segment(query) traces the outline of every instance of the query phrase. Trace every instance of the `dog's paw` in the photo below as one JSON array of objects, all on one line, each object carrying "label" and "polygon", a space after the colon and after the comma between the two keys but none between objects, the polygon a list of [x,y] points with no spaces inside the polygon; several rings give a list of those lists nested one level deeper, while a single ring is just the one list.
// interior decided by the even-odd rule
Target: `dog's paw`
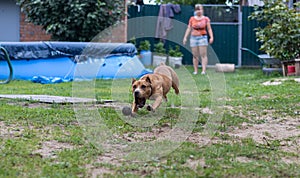
[{"label": "dog's paw", "polygon": [[132,117],[136,117],[136,114],[138,113],[133,112],[129,115]]},{"label": "dog's paw", "polygon": [[147,108],[148,111],[150,111],[154,112],[154,110],[151,105],[148,105]]}]

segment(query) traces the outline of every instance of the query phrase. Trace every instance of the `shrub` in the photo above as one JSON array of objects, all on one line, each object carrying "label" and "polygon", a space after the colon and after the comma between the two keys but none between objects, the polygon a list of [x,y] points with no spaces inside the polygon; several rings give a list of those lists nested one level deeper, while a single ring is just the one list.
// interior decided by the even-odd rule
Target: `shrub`
[{"label": "shrub", "polygon": [[169,56],[176,57],[182,57],[183,55],[181,51],[180,52],[180,48],[177,44],[175,47],[176,48],[172,48],[170,45],[169,49],[169,53],[168,51]]},{"label": "shrub", "polygon": [[135,37],[131,37],[133,38],[129,38],[131,39],[127,42],[131,43],[136,46],[137,45],[136,40],[136,38]]},{"label": "shrub", "polygon": [[257,41],[261,42],[262,44],[260,49],[268,54],[277,58],[281,60],[288,60],[296,58],[300,53],[300,17],[299,13],[295,10],[300,7],[300,2],[296,3],[294,8],[290,9],[284,4],[282,0],[264,0],[264,5],[262,8],[258,7],[255,7],[255,11],[249,16],[250,19],[255,20],[262,22],[266,22],[268,24],[264,27],[259,27],[255,29],[256,33]]},{"label": "shrub", "polygon": [[143,51],[144,50],[145,51],[149,51],[151,47],[151,45],[149,41],[147,40],[143,40],[145,41],[141,41],[139,45],[139,51]]},{"label": "shrub", "polygon": [[154,45],[154,52],[158,55],[166,55],[166,49],[164,47],[164,43],[160,42],[158,42],[158,43]]},{"label": "shrub", "polygon": [[45,29],[47,33],[51,34],[54,40],[63,41],[91,41],[98,33],[120,21],[121,17],[125,15],[125,9],[123,0],[117,0],[113,1],[109,0],[75,0],[71,1],[67,0],[61,0],[57,1],[49,0],[17,0],[17,4],[21,6],[21,11],[25,13],[28,21],[36,25],[41,25]]}]

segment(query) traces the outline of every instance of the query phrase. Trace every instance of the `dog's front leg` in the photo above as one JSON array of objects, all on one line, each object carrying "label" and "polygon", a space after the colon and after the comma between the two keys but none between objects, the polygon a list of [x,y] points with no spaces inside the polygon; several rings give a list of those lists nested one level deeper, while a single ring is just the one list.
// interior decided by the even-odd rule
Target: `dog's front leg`
[{"label": "dog's front leg", "polygon": [[152,106],[153,107],[149,106],[148,105],[147,110],[150,111],[154,111],[161,105],[163,98],[162,96],[157,96]]},{"label": "dog's front leg", "polygon": [[137,105],[135,101],[133,101],[132,108],[132,114],[135,114],[138,110],[138,109]]}]

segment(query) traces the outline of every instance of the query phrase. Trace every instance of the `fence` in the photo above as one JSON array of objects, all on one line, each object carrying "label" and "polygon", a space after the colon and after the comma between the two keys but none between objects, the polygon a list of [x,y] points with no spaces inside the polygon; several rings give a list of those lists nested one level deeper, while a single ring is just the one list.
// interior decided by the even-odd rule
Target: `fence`
[{"label": "fence", "polygon": [[[247,47],[258,53],[259,53],[259,45],[255,39],[255,33],[253,29],[258,26],[257,22],[248,20],[248,16],[253,12],[253,8],[247,7],[234,6],[230,7],[223,5],[204,5],[204,14],[210,18],[214,34],[214,43],[208,49],[209,65],[213,65],[218,62],[223,63],[232,63],[238,66],[247,65],[259,65],[259,61],[252,56],[240,50],[241,47]],[[137,44],[144,40],[149,40],[151,44],[151,51],[156,43],[161,39],[155,37],[158,17],[160,6],[158,5],[144,5],[142,6],[128,6],[128,28],[127,39],[137,38],[136,39]],[[194,10],[192,6],[188,5],[180,5],[181,11],[180,13],[174,13],[174,17],[172,19],[173,28],[168,31],[166,40],[165,41],[165,46],[167,50],[170,46],[172,47],[178,44],[184,55],[183,60],[183,64],[192,64],[192,56],[189,45],[182,45],[182,41],[187,25],[189,19],[193,14]]]}]

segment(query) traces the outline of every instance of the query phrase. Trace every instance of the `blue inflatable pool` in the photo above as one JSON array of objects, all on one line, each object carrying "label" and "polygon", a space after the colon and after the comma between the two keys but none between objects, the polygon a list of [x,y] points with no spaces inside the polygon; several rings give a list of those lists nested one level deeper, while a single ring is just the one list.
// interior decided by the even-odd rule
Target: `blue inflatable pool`
[{"label": "blue inflatable pool", "polygon": [[[133,44],[127,43],[95,43],[73,42],[1,42],[0,46],[6,49],[9,55],[13,69],[13,79],[28,80],[36,80],[49,78],[54,79],[60,79],[63,81],[69,81],[75,79],[84,79],[99,78],[103,79],[136,78],[149,72],[147,71],[136,55],[137,50]],[[7,63],[4,59],[5,55],[0,52],[0,79],[6,79],[9,74],[9,69]]]}]

